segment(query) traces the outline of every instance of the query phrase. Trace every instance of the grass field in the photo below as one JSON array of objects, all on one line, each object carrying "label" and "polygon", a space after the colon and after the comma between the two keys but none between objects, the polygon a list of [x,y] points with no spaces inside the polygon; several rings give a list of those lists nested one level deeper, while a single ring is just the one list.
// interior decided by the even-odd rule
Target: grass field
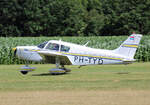
[{"label": "grass field", "polygon": [[130,65],[118,65],[86,66],[79,69],[78,66],[66,66],[71,69],[73,69],[71,73],[63,75],[57,75],[53,76],[48,74],[48,69],[55,67],[55,65],[46,65],[48,64],[40,65],[31,65],[37,68],[36,71],[32,72],[27,75],[21,75],[18,70],[23,65],[0,65],[0,105],[150,105],[150,63],[135,63]]}]

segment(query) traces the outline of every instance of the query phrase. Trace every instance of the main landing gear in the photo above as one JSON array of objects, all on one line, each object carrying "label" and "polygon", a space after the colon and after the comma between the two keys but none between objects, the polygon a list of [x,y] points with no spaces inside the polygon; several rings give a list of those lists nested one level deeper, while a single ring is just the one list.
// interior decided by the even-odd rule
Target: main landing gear
[{"label": "main landing gear", "polygon": [[64,64],[63,66],[62,64],[60,68],[60,60],[59,57],[56,57],[56,68],[51,69],[49,70],[50,74],[55,75],[64,74],[71,71],[71,70],[64,67]]},{"label": "main landing gear", "polygon": [[[61,65],[61,68],[60,65],[60,61],[58,57],[56,57],[56,68],[51,69],[49,70],[50,74],[55,75],[65,74],[66,73],[71,71],[71,70],[64,67],[64,65]],[[20,72],[24,75],[28,74],[28,72],[31,72],[35,70],[37,68],[33,67],[29,67],[26,63],[26,65],[22,67],[21,68]]]},{"label": "main landing gear", "polygon": [[[66,68],[63,66],[59,68],[54,68],[49,70],[50,74],[55,75],[66,74],[66,73],[71,71],[71,70]],[[33,67],[29,67],[28,65],[26,65],[22,67],[21,68],[20,72],[24,75],[28,74],[28,72],[31,72],[35,70],[37,68]]]},{"label": "main landing gear", "polygon": [[49,70],[50,74],[55,75],[64,74],[71,71],[70,69],[67,69],[63,67],[59,68],[54,68]]}]

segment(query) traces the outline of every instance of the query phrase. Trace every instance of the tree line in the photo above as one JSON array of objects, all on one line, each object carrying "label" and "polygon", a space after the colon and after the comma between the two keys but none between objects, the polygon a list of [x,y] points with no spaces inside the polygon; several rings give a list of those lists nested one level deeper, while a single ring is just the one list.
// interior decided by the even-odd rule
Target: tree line
[{"label": "tree line", "polygon": [[135,32],[143,34],[150,34],[150,29],[149,31],[150,23],[150,0],[0,0],[0,35],[5,37],[10,36],[44,36],[95,36],[118,35],[126,35],[132,33],[130,32]]}]

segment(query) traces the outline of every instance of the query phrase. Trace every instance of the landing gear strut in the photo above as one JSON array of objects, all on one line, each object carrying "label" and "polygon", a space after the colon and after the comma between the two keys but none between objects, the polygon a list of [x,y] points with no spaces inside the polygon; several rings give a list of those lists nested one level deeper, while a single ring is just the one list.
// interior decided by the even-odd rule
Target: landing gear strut
[{"label": "landing gear strut", "polygon": [[[55,75],[64,74],[71,71],[71,70],[64,67],[64,65],[60,65],[60,60],[58,56],[56,58],[56,68],[54,68],[49,70],[50,74]],[[21,67],[21,68],[20,72],[24,75],[29,74],[27,73],[33,71],[37,68],[33,67],[29,67],[27,63],[25,66]],[[61,67],[60,68],[60,66],[61,66]]]},{"label": "landing gear strut", "polygon": [[56,58],[56,68],[50,69],[49,72],[53,75],[65,74],[66,73],[72,71],[70,69],[66,69],[63,64],[62,66],[61,64],[61,68],[60,65],[60,60],[58,56]]}]

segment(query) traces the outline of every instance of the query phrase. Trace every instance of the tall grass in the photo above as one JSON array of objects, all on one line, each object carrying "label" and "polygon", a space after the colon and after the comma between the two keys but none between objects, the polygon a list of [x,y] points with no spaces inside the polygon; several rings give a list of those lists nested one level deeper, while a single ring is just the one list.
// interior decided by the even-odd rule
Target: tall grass
[{"label": "tall grass", "polygon": [[[20,64],[25,63],[25,61],[17,59],[18,58],[14,57],[14,52],[13,54],[12,48],[16,47],[17,46],[35,45],[37,45],[45,41],[52,40],[58,40],[60,39],[64,41],[75,43],[83,45],[88,41],[90,41],[89,42],[88,46],[91,47],[95,48],[108,49],[112,50],[113,49],[117,48],[127,37],[128,36],[116,36],[102,37],[98,37],[94,36],[96,37],[7,37],[9,38],[0,37],[0,64]],[[150,36],[144,36],[141,41],[140,45],[135,56],[135,59],[137,59],[137,61],[142,61],[146,62],[150,61]]]}]

